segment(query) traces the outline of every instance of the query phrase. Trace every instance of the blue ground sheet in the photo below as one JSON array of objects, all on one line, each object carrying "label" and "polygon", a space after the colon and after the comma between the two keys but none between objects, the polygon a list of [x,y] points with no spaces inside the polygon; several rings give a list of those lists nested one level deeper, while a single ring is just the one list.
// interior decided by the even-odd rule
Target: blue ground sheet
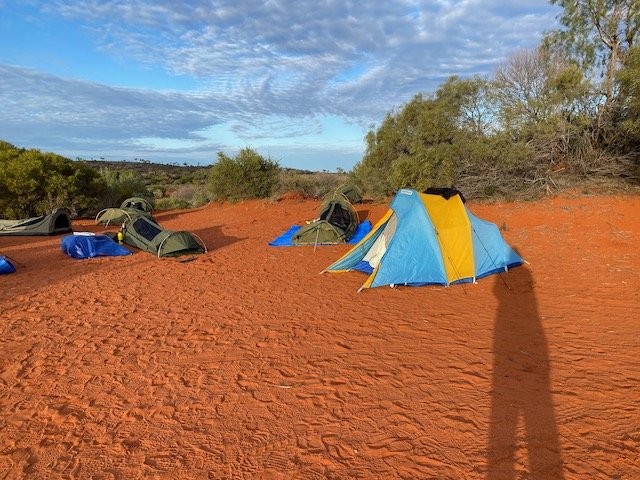
[{"label": "blue ground sheet", "polygon": [[[297,246],[292,243],[292,239],[296,232],[302,227],[298,225],[293,225],[285,232],[269,243],[270,246]],[[366,220],[359,224],[352,238],[346,243],[351,244],[356,244],[373,229],[369,220]]]}]

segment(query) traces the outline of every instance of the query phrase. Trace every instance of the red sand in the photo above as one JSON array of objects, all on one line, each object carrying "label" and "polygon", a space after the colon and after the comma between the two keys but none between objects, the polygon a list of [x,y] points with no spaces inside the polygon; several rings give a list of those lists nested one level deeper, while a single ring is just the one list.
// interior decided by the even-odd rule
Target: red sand
[{"label": "red sand", "polygon": [[[454,479],[640,479],[640,197],[547,198],[544,202],[470,205],[475,214],[507,229],[502,234],[531,264],[466,286],[357,290],[366,277],[358,273],[317,275],[347,250],[348,246],[273,248],[266,244],[292,224],[315,217],[319,203],[290,199],[276,204],[259,201],[158,214],[158,219],[166,228],[195,230],[211,251],[187,264],[138,252],[130,257],[72,260],[59,251],[60,238],[0,237],[0,252],[17,261],[18,273],[0,277],[0,479],[32,478],[345,479],[441,478]],[[386,205],[360,205],[361,218],[380,219]],[[101,231],[85,220],[75,229]]]}]

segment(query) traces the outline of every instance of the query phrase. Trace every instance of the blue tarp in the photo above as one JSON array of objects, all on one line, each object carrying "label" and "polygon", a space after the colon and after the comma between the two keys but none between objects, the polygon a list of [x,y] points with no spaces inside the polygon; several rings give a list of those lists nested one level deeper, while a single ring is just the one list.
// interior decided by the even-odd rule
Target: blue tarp
[{"label": "blue tarp", "polygon": [[16,270],[12,263],[9,260],[9,259],[4,256],[0,255],[0,274],[7,274],[14,273]]},{"label": "blue tarp", "polygon": [[[296,246],[292,243],[292,239],[296,232],[302,227],[298,225],[293,225],[284,233],[268,244],[271,246]],[[369,220],[366,220],[360,224],[359,224],[352,238],[346,243],[351,244],[356,244],[372,230],[372,226]]]},{"label": "blue tarp", "polygon": [[92,258],[98,256],[122,256],[131,254],[130,250],[115,242],[105,235],[70,235],[62,238],[61,243],[61,247],[63,252],[72,257],[78,259]]}]

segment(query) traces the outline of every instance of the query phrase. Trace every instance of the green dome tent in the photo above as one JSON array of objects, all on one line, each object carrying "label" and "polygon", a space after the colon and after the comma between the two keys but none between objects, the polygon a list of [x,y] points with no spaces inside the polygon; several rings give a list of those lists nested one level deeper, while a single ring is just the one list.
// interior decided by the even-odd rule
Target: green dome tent
[{"label": "green dome tent", "polygon": [[194,234],[184,231],[173,231],[164,229],[152,219],[141,215],[126,221],[122,226],[123,240],[126,244],[140,249],[161,257],[172,257],[186,255],[207,253],[206,245]]},{"label": "green dome tent", "polygon": [[142,216],[153,219],[152,215],[153,207],[150,202],[143,198],[139,197],[132,197],[127,199],[121,204],[120,208],[109,208],[101,210],[96,216],[96,224],[103,224],[107,227],[110,223],[118,225],[121,225],[137,216]]},{"label": "green dome tent", "polygon": [[358,217],[356,211],[346,197],[341,194],[337,194],[325,201],[322,207],[320,215],[318,219],[312,221],[296,232],[292,239],[292,243],[296,245],[308,245],[345,243],[352,237],[356,230],[358,225]]},{"label": "green dome tent", "polygon": [[70,212],[66,209],[60,208],[47,215],[21,220],[0,220],[0,235],[16,235],[24,236],[47,235],[53,235],[72,231]]},{"label": "green dome tent", "polygon": [[153,211],[153,206],[149,201],[144,198],[140,197],[132,197],[127,199],[121,204],[120,209],[135,209],[139,211],[150,213]]},{"label": "green dome tent", "polygon": [[360,190],[355,185],[351,184],[343,184],[339,186],[325,198],[332,198],[339,195],[344,195],[351,204],[361,203],[363,199]]}]

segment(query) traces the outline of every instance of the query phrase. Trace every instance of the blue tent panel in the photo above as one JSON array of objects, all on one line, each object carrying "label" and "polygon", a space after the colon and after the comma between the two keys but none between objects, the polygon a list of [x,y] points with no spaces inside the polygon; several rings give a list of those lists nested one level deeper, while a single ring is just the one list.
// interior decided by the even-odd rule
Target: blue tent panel
[{"label": "blue tent panel", "polygon": [[361,260],[356,264],[352,267],[349,269],[360,271],[369,275],[371,275],[372,274],[374,270],[370,263],[364,260]]},{"label": "blue tent panel", "polygon": [[62,238],[61,243],[61,247],[63,251],[72,258],[81,259],[92,258],[98,256],[123,256],[132,254],[129,250],[115,242],[105,235],[70,235]]},{"label": "blue tent panel", "polygon": [[370,287],[397,284],[420,285],[433,283],[442,284],[447,284],[446,271],[433,225],[417,192],[410,190],[400,190],[390,207],[398,218],[396,230],[379,265],[378,271]]},{"label": "blue tent panel", "polygon": [[9,260],[7,257],[0,255],[0,274],[7,274],[14,273],[16,270],[14,266]]},{"label": "blue tent panel", "polygon": [[[407,285],[448,284],[448,278],[458,278],[451,283],[465,283],[522,264],[523,260],[503,239],[497,226],[476,217],[459,201],[449,205],[427,204],[435,200],[414,190],[401,189],[390,205],[390,209],[370,235],[340,259],[328,267],[326,271],[342,271],[357,270],[370,275],[363,288],[387,285]],[[446,275],[445,258],[453,265],[455,261],[444,250],[447,245],[452,245],[453,238],[453,252],[464,260],[464,274]],[[382,235],[386,244],[375,245]],[[430,215],[442,216],[433,220]],[[449,212],[449,207],[458,209]],[[437,224],[441,230],[436,232]]]},{"label": "blue tent panel", "polygon": [[495,273],[502,271],[513,266],[521,265],[523,262],[522,258],[504,241],[497,226],[494,224],[481,219],[475,216],[467,209],[467,213],[471,224],[474,259],[474,265],[477,279]]}]

